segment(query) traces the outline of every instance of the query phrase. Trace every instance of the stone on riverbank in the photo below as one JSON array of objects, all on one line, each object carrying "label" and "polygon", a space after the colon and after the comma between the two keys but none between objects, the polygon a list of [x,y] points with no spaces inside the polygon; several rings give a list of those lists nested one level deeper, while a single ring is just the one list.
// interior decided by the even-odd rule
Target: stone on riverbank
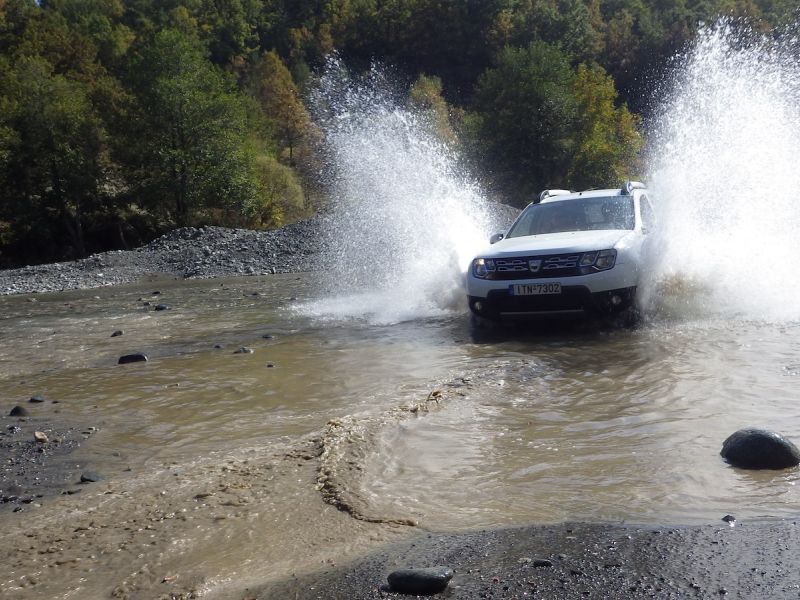
[{"label": "stone on riverbank", "polygon": [[99,482],[104,478],[99,473],[91,471],[86,471],[81,474],[80,479],[80,483],[86,483]]},{"label": "stone on riverbank", "polygon": [[14,417],[25,417],[29,416],[29,411],[22,406],[16,405],[10,410],[9,416]]},{"label": "stone on riverbank", "polygon": [[49,440],[47,435],[43,432],[39,431],[35,431],[34,434],[34,438],[36,442],[43,443],[47,443]]},{"label": "stone on riverbank", "polygon": [[403,569],[395,571],[389,574],[387,579],[391,589],[397,592],[405,594],[430,595],[438,593],[444,590],[453,576],[453,572],[450,568],[438,566],[439,567]]},{"label": "stone on riverbank", "polygon": [[141,353],[135,353],[121,356],[118,360],[119,365],[134,363],[139,362],[147,362],[148,358],[145,354]]},{"label": "stone on riverbank", "polygon": [[724,441],[720,454],[727,462],[733,466],[746,469],[783,469],[800,464],[800,450],[791,442],[778,433],[766,430],[753,428],[747,428],[735,432]]}]

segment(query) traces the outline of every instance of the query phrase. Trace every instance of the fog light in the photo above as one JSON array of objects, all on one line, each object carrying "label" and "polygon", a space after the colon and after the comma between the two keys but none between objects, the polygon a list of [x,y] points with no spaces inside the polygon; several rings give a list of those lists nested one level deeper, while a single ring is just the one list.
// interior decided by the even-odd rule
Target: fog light
[{"label": "fog light", "polygon": [[620,305],[622,302],[622,297],[616,294],[611,297],[611,303],[616,306]]},{"label": "fog light", "polygon": [[483,304],[480,302],[478,301],[474,303],[474,309],[477,311],[482,311],[483,309]]}]

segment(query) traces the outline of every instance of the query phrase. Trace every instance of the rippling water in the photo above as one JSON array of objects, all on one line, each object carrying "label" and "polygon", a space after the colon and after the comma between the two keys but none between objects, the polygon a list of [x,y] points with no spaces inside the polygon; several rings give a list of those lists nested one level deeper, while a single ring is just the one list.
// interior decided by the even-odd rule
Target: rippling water
[{"label": "rippling water", "polygon": [[[101,426],[101,433],[86,449],[100,465],[111,452],[122,452],[128,464],[162,464],[256,443],[289,448],[299,436],[320,432],[330,419],[355,414],[369,432],[358,479],[343,478],[342,485],[365,498],[372,514],[398,514],[419,520],[423,526],[449,529],[582,518],[642,522],[694,522],[717,518],[728,511],[741,515],[783,515],[797,510],[796,472],[747,472],[729,468],[718,455],[723,439],[738,428],[757,424],[800,439],[795,390],[800,371],[800,332],[797,324],[722,319],[653,321],[634,331],[577,327],[537,335],[536,330],[505,332],[494,339],[474,339],[464,313],[388,327],[355,323],[321,324],[295,310],[314,289],[314,277],[280,276],[254,281],[165,283],[157,300],[173,307],[160,313],[142,305],[152,289],[139,287],[42,296],[34,304],[21,297],[1,298],[3,393],[9,407],[35,393],[59,400],[62,413]],[[389,416],[395,407],[420,401],[447,382],[463,378],[467,381],[428,412],[402,419]],[[152,357],[147,364],[116,366],[117,356],[142,350]],[[234,354],[241,345],[253,348],[253,354]],[[125,329],[124,336],[109,338],[114,329]]]}]

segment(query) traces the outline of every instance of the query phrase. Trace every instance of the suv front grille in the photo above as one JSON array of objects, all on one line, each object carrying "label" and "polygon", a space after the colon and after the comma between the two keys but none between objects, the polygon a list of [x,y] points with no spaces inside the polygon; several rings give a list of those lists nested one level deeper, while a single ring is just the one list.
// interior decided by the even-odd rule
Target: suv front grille
[{"label": "suv front grille", "polygon": [[581,257],[580,253],[504,258],[494,259],[496,269],[491,279],[498,280],[508,280],[575,276],[580,275],[579,262]]}]

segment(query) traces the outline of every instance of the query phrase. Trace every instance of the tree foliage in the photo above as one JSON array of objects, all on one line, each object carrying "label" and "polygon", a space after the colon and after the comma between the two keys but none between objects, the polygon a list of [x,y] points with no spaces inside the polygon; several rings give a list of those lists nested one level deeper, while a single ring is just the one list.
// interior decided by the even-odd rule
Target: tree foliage
[{"label": "tree foliage", "polygon": [[202,209],[234,209],[245,215],[254,211],[257,203],[257,187],[254,175],[254,156],[246,146],[246,117],[244,108],[227,77],[205,58],[202,45],[195,39],[176,30],[166,29],[156,34],[150,43],[144,47],[133,67],[133,72],[138,99],[135,121],[140,134],[127,160],[132,171],[130,179],[137,182],[134,194],[143,205],[150,205],[153,199],[171,199],[171,204],[156,203],[153,209],[165,209],[177,225],[188,225]]},{"label": "tree foliage", "polygon": [[640,144],[639,115],[647,110],[640,85],[660,72],[670,56],[691,40],[700,25],[724,15],[746,18],[754,32],[767,32],[795,22],[798,10],[793,0],[716,0],[670,2],[647,0],[0,0],[0,263],[70,257],[125,244],[124,235],[141,242],[172,226],[196,222],[274,226],[303,215],[316,201],[315,130],[302,99],[328,54],[335,51],[353,69],[384,61],[409,84],[408,105],[426,118],[441,139],[460,148],[499,197],[523,203],[545,186],[585,187],[612,184],[636,172]]}]

